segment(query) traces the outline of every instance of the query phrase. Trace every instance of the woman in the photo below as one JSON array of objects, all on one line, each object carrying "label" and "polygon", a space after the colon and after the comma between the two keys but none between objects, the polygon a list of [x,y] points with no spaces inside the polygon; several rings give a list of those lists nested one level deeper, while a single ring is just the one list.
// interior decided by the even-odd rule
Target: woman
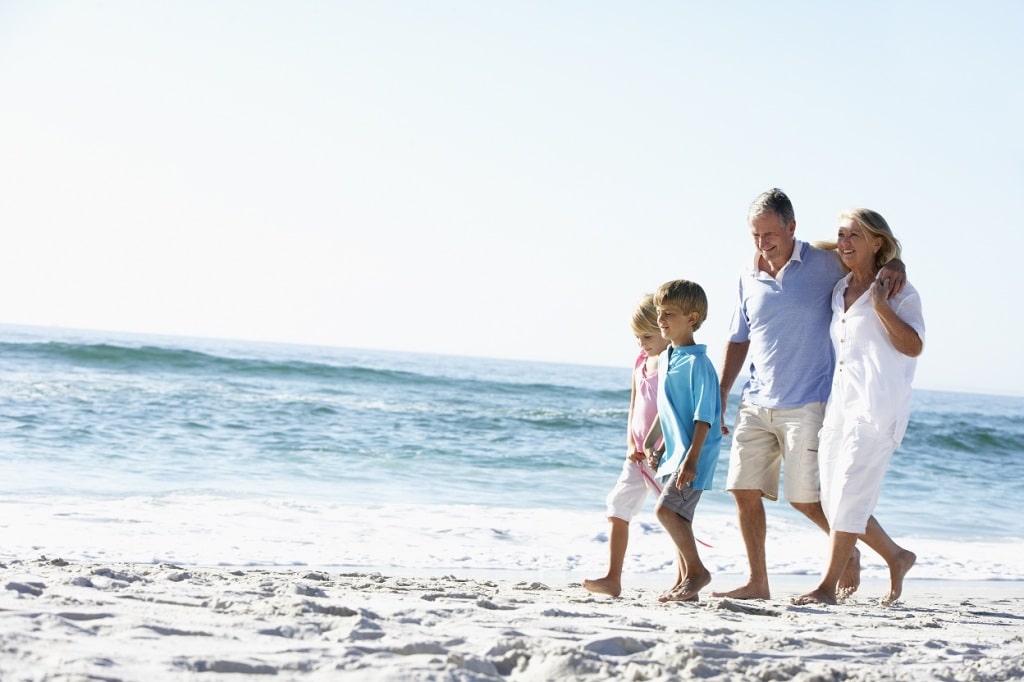
[{"label": "woman", "polygon": [[832,296],[833,315],[830,330],[836,363],[819,442],[819,460],[822,506],[831,527],[830,557],[825,575],[816,589],[793,600],[795,604],[821,603],[834,604],[845,595],[837,594],[837,584],[859,538],[883,557],[890,570],[890,590],[881,601],[886,606],[900,598],[904,577],[916,561],[916,555],[894,543],[872,515],[890,459],[906,431],[910,411],[911,385],[918,356],[923,348],[924,326],[920,297],[909,281],[900,293],[887,300],[887,282],[876,282],[876,276],[887,261],[900,256],[900,246],[883,216],[869,209],[856,209],[840,214],[837,241],[838,254],[849,274],[837,283]]}]

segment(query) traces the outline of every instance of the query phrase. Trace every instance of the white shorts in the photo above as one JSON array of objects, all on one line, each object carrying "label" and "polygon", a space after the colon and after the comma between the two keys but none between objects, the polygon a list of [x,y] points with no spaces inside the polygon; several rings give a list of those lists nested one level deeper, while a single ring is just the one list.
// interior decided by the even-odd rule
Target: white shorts
[{"label": "white shorts", "polygon": [[818,463],[818,435],[823,421],[824,403],[811,403],[797,408],[783,409],[763,408],[740,402],[733,434],[726,490],[760,490],[763,497],[777,501],[780,472],[783,476],[785,499],[791,503],[812,503],[820,500],[820,487]]},{"label": "white shorts", "polygon": [[620,475],[615,485],[606,498],[607,508],[607,516],[621,519],[630,522],[641,510],[648,494],[652,493],[656,499],[661,493],[662,482],[651,470],[645,462],[635,462],[627,458],[624,462]]}]

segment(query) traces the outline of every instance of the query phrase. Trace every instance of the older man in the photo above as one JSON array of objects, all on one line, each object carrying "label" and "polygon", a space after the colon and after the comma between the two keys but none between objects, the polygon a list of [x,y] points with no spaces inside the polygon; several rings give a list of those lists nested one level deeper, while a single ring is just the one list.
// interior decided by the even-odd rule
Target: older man
[{"label": "older man", "polygon": [[[733,494],[751,573],[746,584],[727,592],[715,592],[712,596],[745,599],[770,599],[765,546],[767,526],[763,498],[777,501],[780,471],[784,479],[784,498],[826,533],[830,530],[821,506],[817,456],[818,438],[833,373],[833,355],[829,334],[831,292],[845,272],[835,252],[817,248],[795,238],[796,221],[792,203],[782,190],[774,188],[756,197],[748,212],[748,222],[756,249],[753,261],[740,275],[737,301],[721,373],[723,433],[728,433],[723,416],[729,392],[749,355],[750,377],[742,392],[733,435],[727,489]],[[838,584],[837,593],[847,596],[859,587],[859,552],[855,552]],[[889,296],[901,290],[905,279],[903,262],[895,261],[879,272],[879,279],[889,279]]]}]

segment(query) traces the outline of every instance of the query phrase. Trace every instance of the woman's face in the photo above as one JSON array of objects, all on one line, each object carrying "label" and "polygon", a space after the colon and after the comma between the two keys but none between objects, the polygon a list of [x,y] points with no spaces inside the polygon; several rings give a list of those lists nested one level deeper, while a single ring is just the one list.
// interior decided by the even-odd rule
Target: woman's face
[{"label": "woman's face", "polygon": [[840,221],[837,234],[838,252],[843,263],[850,269],[854,271],[869,271],[874,270],[875,256],[882,246],[883,240],[873,236],[849,218],[845,218]]}]

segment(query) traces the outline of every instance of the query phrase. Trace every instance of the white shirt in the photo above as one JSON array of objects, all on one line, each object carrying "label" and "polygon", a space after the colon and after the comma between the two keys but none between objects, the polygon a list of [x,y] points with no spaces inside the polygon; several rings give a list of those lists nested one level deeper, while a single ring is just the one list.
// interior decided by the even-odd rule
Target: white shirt
[{"label": "white shirt", "polygon": [[[910,411],[911,385],[916,367],[916,359],[899,352],[893,345],[872,306],[869,292],[865,292],[845,311],[844,294],[852,275],[848,275],[837,283],[833,291],[830,333],[836,360],[831,390],[824,421],[833,426],[855,422],[874,423],[881,432],[889,432],[898,446],[906,430]],[[908,282],[900,293],[888,302],[899,317],[913,328],[924,342],[924,323],[920,296],[914,287]]]}]

